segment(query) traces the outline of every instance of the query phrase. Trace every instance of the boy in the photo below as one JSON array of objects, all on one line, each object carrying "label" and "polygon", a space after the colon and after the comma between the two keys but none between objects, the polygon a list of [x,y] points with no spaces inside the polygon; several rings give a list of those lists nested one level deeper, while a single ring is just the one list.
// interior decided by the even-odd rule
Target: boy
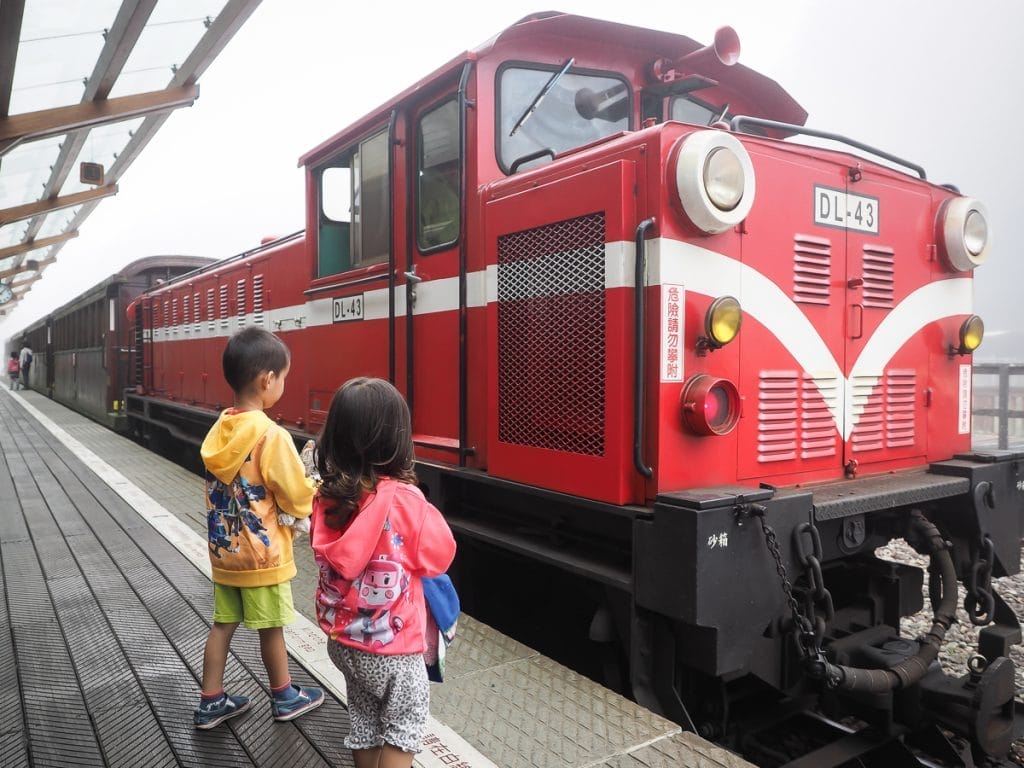
[{"label": "boy", "polygon": [[320,688],[302,688],[291,685],[283,627],[295,619],[290,582],[296,574],[292,548],[293,528],[278,524],[278,510],[299,519],[310,516],[314,482],[307,478],[290,434],[263,413],[281,398],[290,364],[289,350],[280,339],[262,328],[248,327],[234,334],[227,343],[222,360],[224,376],[234,392],[234,407],[223,412],[200,448],[206,472],[209,547],[214,585],[214,617],[205,648],[201,700],[194,717],[195,727],[206,730],[249,709],[249,698],[224,693],[223,677],[231,639],[240,621],[259,631],[261,654],[273,694],[272,713],[274,720],[288,721],[321,705],[325,696]]}]

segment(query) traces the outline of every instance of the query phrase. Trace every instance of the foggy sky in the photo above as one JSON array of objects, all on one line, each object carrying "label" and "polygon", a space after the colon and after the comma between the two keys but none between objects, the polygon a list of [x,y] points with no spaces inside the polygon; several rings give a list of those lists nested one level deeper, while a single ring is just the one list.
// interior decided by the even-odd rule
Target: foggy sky
[{"label": "foggy sky", "polygon": [[[475,47],[521,17],[547,8],[519,0],[509,0],[496,7],[445,0],[403,8],[400,15],[386,4],[351,4],[333,0],[265,0],[200,80],[200,98],[193,107],[174,113],[119,182],[120,194],[101,203],[0,328],[0,337],[8,337],[127,263],[144,256],[173,253],[225,257],[255,246],[263,236],[285,234],[303,228],[304,190],[297,157],[463,50]],[[1024,153],[1016,133],[1024,113],[1024,93],[1017,81],[1024,72],[1024,52],[1016,39],[1024,25],[1024,3],[1013,0],[966,3],[949,0],[862,0],[857,2],[721,0],[711,3],[666,3],[661,0],[637,0],[624,4],[599,0],[558,2],[559,10],[671,31],[708,43],[718,25],[733,25],[742,41],[741,62],[780,82],[809,113],[809,127],[837,132],[923,165],[931,181],[951,183],[987,204],[994,246],[990,261],[976,271],[975,311],[985,319],[987,332],[978,358],[1024,360],[1024,215],[1012,175]]]}]

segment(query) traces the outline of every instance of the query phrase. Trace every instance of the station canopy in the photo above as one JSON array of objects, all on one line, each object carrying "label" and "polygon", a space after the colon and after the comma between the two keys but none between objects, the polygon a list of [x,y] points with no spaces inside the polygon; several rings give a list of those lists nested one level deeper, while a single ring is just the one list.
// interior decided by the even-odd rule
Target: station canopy
[{"label": "station canopy", "polygon": [[81,225],[103,199],[118,192],[118,180],[175,108],[190,106],[198,96],[197,80],[258,5],[261,0],[0,0],[0,314],[5,314],[55,260],[64,243],[77,236]]}]

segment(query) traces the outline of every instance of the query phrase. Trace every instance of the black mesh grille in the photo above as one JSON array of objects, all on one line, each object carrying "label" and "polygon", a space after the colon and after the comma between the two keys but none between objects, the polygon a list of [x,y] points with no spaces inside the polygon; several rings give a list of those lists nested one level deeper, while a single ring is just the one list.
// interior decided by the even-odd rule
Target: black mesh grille
[{"label": "black mesh grille", "polygon": [[597,213],[499,237],[498,246],[498,439],[503,442],[587,455],[604,455],[605,372],[605,214]]}]

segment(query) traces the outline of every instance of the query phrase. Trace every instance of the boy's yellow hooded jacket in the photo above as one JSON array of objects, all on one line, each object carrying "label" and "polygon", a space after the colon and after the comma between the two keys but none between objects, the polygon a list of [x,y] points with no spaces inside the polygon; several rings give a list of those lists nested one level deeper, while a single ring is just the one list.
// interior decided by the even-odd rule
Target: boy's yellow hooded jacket
[{"label": "boy's yellow hooded jacket", "polygon": [[277,508],[297,518],[309,517],[315,488],[312,480],[306,476],[291,436],[261,411],[237,411],[230,408],[221,414],[202,444],[201,454],[206,470],[206,490],[209,546],[213,581],[224,585],[242,587],[270,586],[288,581],[296,575],[292,546],[293,528],[278,524]]}]

